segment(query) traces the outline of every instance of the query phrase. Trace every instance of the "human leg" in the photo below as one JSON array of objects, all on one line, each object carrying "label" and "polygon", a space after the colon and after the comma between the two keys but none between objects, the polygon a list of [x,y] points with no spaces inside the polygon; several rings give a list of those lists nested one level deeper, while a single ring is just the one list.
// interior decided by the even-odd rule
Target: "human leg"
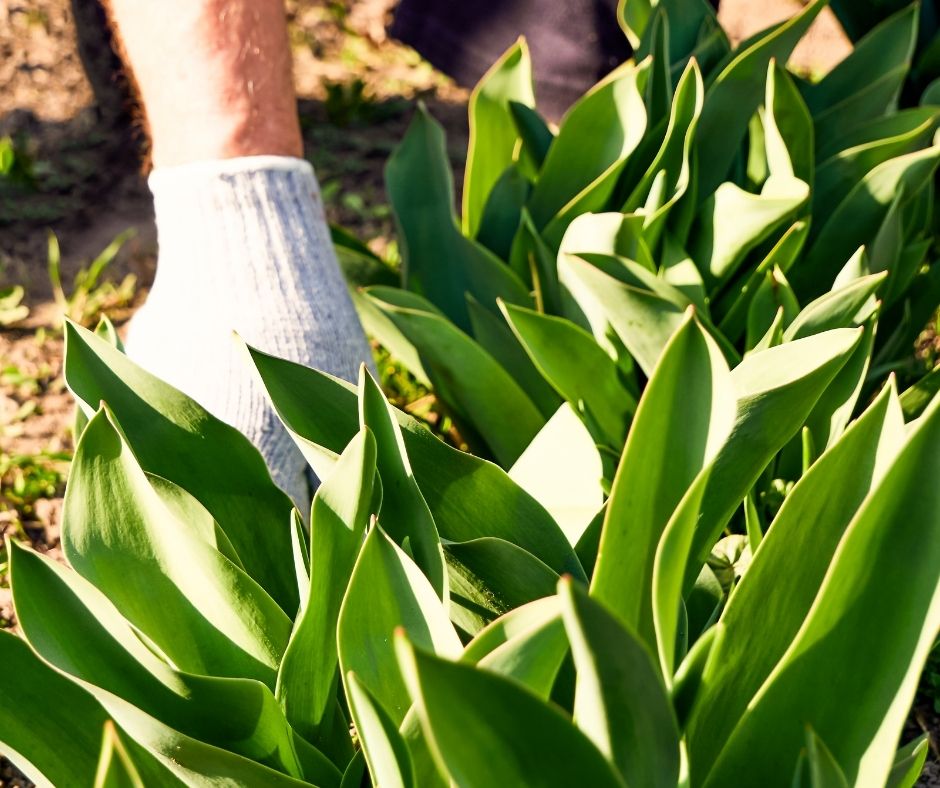
[{"label": "human leg", "polygon": [[136,81],[151,136],[154,170],[149,179],[154,196],[159,248],[157,275],[146,303],[132,321],[127,342],[128,354],[154,373],[188,393],[215,414],[242,430],[263,452],[276,482],[300,504],[306,505],[305,462],[278,421],[231,331],[260,349],[353,380],[359,364],[368,359],[368,349],[333,251],[315,176],[304,159],[290,72],[290,57],[281,0],[170,0],[160,3],[137,0],[112,0],[111,13]]}]

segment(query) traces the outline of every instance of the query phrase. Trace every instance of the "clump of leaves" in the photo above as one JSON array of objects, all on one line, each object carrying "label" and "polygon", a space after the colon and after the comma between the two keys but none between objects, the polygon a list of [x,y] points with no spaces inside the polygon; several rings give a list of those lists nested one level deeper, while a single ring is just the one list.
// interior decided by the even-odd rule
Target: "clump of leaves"
[{"label": "clump of leaves", "polygon": [[[457,221],[440,128],[422,112],[389,164],[388,182],[401,230],[404,284],[364,246],[338,235],[344,267],[367,288],[354,293],[367,329],[453,414],[473,455],[450,446],[388,400],[365,370],[356,385],[246,348],[275,408],[322,483],[305,518],[275,485],[247,439],[124,357],[112,337],[66,323],[65,379],[83,414],[62,517],[66,567],[12,544],[12,591],[23,638],[0,634],[0,744],[40,782],[84,784],[131,777],[144,785],[504,786],[914,785],[928,751],[924,738],[898,746],[904,723],[940,624],[940,398],[923,389],[915,406],[882,367],[908,354],[937,275],[924,250],[931,246],[936,110],[927,106],[901,149],[883,132],[898,119],[866,92],[851,62],[815,87],[800,85],[781,65],[822,5],[819,1],[732,52],[707,3],[664,0],[654,7],[632,1],[622,6],[623,24],[641,59],[617,69],[574,107],[555,134],[537,117],[526,48],[514,46],[474,92],[463,216]],[[904,12],[876,33],[907,41],[914,16]]]}]

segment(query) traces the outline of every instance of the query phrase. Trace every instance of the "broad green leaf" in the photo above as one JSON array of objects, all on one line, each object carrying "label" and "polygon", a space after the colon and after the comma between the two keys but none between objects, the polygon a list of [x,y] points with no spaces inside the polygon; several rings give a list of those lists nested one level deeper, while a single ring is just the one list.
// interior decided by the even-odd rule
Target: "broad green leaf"
[{"label": "broad green leaf", "polygon": [[895,392],[887,387],[875,402],[805,474],[786,499],[753,558],[749,570],[731,596],[719,624],[725,634],[714,650],[714,659],[690,721],[688,737],[693,780],[702,778],[745,709],[793,640],[808,613],[838,545],[857,508],[890,466],[905,437]]},{"label": "broad green leaf", "polygon": [[764,119],[764,141],[769,173],[776,176],[787,176],[797,178],[812,187],[814,174],[814,136],[812,118],[789,73],[774,60],[768,66]]},{"label": "broad green leaf", "polygon": [[634,261],[652,273],[658,269],[653,257],[643,231],[644,219],[643,215],[614,212],[590,213],[579,215],[568,227],[560,247],[560,252],[572,255],[581,255],[587,253],[621,257]]},{"label": "broad green leaf", "polygon": [[395,638],[398,661],[417,709],[423,729],[438,763],[456,784],[470,788],[491,788],[498,785],[537,785],[549,788],[576,785],[588,785],[598,788],[623,787],[623,782],[589,739],[577,729],[561,710],[540,698],[514,681],[463,663],[449,662],[415,648],[400,634]]},{"label": "broad green leaf", "polygon": [[501,539],[485,537],[464,542],[449,543],[445,546],[453,604],[451,610],[452,620],[468,633],[474,634],[495,618],[521,605],[551,594],[559,575],[535,556],[516,545]]},{"label": "broad green leaf", "polygon": [[364,367],[360,372],[359,404],[361,425],[373,431],[377,444],[376,466],[382,485],[383,498],[379,518],[383,530],[412,557],[446,607],[448,598],[446,572],[439,534],[428,506],[414,478],[399,426],[395,418],[394,412],[378,385]]},{"label": "broad green leaf", "polygon": [[[492,187],[482,213],[476,237],[479,242],[502,260],[509,261],[515,236],[519,228],[522,214],[530,192],[530,184],[517,165],[511,164],[503,172]],[[521,277],[522,281],[526,281],[528,277]]]},{"label": "broad green leaf", "polygon": [[[553,415],[561,403],[561,399],[539,370],[513,332],[505,317],[505,302],[499,302],[504,314],[498,316],[482,307],[470,296],[468,302],[470,316],[476,341],[487,352],[516,380],[546,420]],[[525,307],[512,307],[520,309]]]},{"label": "broad green leaf", "polygon": [[556,254],[549,248],[536,229],[527,210],[523,207],[519,226],[510,251],[509,264],[524,281],[531,283],[536,308],[540,312],[559,313],[563,310],[557,272]]},{"label": "broad green leaf", "polygon": [[687,586],[694,580],[722,529],[772,458],[800,429],[819,397],[848,359],[861,339],[861,329],[836,329],[747,356],[730,374],[737,394],[737,414],[730,438],[718,452],[702,504],[701,519],[697,525],[691,563],[686,578]]},{"label": "broad green leaf", "polygon": [[[632,61],[620,66],[585,94],[564,116],[557,135],[548,151],[529,203],[529,211],[537,228],[542,229],[557,216],[569,216],[565,225],[575,216],[588,211],[602,209],[614,189],[616,178],[630,154],[640,142],[646,129],[646,114],[642,93],[647,74],[647,65],[635,65]],[[559,242],[564,230],[562,226],[557,234]],[[576,214],[571,209],[573,205],[580,206]]]},{"label": "broad green leaf", "polygon": [[807,419],[804,429],[808,431],[815,449],[811,462],[819,452],[832,445],[844,431],[855,409],[869,370],[877,324],[874,316],[864,324],[862,339],[842,368],[835,376],[827,389],[820,397]]},{"label": "broad green leaf", "polygon": [[290,635],[291,621],[256,582],[217,550],[213,541],[209,541],[166,505],[152,486],[105,408],[90,419],[76,450],[64,507],[62,540],[65,555],[76,571],[106,594],[121,614],[159,647],[180,670],[211,675],[255,678],[273,687],[276,670]]},{"label": "broad green leaf", "polygon": [[617,7],[617,17],[619,25],[628,39],[631,46],[635,49],[639,46],[646,30],[656,4],[655,0],[619,0]]},{"label": "broad green leaf", "polygon": [[782,236],[745,280],[728,289],[725,295],[713,300],[710,305],[712,315],[719,319],[718,329],[732,341],[737,342],[745,331],[751,302],[766,280],[767,273],[777,268],[785,275],[797,258],[807,237],[809,228],[808,222],[798,220]]},{"label": "broad green leaf", "polygon": [[411,703],[402,678],[394,667],[392,635],[396,628],[403,627],[413,639],[424,647],[446,655],[457,656],[462,650],[462,646],[442,604],[434,589],[418,566],[376,525],[369,532],[352,574],[340,612],[337,633],[339,661],[344,678],[352,671],[397,725],[401,723]]},{"label": "broad green leaf", "polygon": [[526,176],[533,180],[536,178],[554,138],[554,134],[545,121],[534,108],[519,102],[509,101],[509,109],[521,142],[518,159],[518,164]]},{"label": "broad green leaf", "polygon": [[545,425],[510,469],[509,474],[512,479],[541,503],[554,518],[574,547],[604,500],[604,492],[602,487],[603,465],[594,440],[584,424],[569,404],[564,403]]},{"label": "broad green leaf", "polygon": [[320,727],[330,723],[336,691],[337,670],[336,629],[341,603],[370,517],[376,466],[376,440],[366,426],[353,439],[344,451],[330,475],[323,480],[313,500],[310,521],[310,583],[278,670],[276,695],[288,720],[297,732],[313,743],[324,740]]},{"label": "broad green leaf", "polygon": [[688,651],[675,674],[670,693],[670,697],[680,731],[684,732],[689,715],[699,694],[703,689],[703,679],[707,674],[712,653],[724,634],[724,627],[719,623],[705,631]]},{"label": "broad green leaf", "polygon": [[[340,788],[340,774],[327,761],[311,765],[312,770],[301,778],[290,776],[238,754],[186,735],[166,725],[161,721],[144,713],[140,709],[116,696],[111,696],[102,702],[121,727],[135,742],[149,751],[170,774],[169,778],[165,775],[147,785],[181,785],[208,788],[223,786],[234,788],[251,788],[262,785],[274,788],[308,788],[312,784],[328,788]],[[310,746],[298,739],[294,739],[298,749]]]},{"label": "broad green leaf", "polygon": [[31,781],[44,788],[73,785],[92,785],[95,778],[101,731],[107,717],[100,705],[79,686],[51,668],[32,652],[25,640],[4,629],[0,634],[0,662],[3,666],[3,674],[0,678],[0,749]]},{"label": "broad green leaf", "polygon": [[406,135],[387,163],[385,175],[387,189],[398,227],[403,259],[403,280],[406,287],[428,299],[463,330],[470,330],[465,293],[470,292],[483,305],[495,311],[497,298],[524,305],[532,303],[525,287],[507,266],[487,249],[461,233],[454,212],[453,179],[446,153],[443,129],[427,112],[423,106],[419,106]]},{"label": "broad green leaf", "polygon": [[348,698],[356,727],[374,784],[390,788],[409,788],[415,784],[411,757],[406,744],[396,725],[375,698],[353,672],[348,672],[345,683],[349,693]]},{"label": "broad green leaf", "polygon": [[[438,439],[414,418],[396,409],[395,413],[415,477],[429,507],[442,539],[458,542],[489,536],[513,542],[539,558],[557,572],[569,572],[583,579],[584,573],[564,534],[544,508],[516,484],[497,466],[451,447]],[[250,349],[251,356],[278,413],[301,447],[311,457],[337,456],[359,430],[357,396],[352,386],[329,375]]]},{"label": "broad green leaf", "polygon": [[749,350],[756,349],[760,341],[772,327],[777,318],[777,314],[781,314],[781,327],[785,329],[799,314],[799,304],[787,279],[782,270],[776,265],[765,273],[762,281],[753,294],[748,307],[745,341],[745,347]]},{"label": "broad green leaf", "polygon": [[[686,644],[682,634],[683,585],[702,501],[711,472],[711,465],[706,465],[695,477],[666,524],[656,549],[649,581],[652,587],[651,605],[657,656],[667,685],[671,685],[676,662],[686,652]],[[719,421],[718,429],[724,429],[726,438],[733,413],[733,394],[725,402],[713,403],[713,411],[720,414],[722,409],[729,409],[730,413],[718,415],[728,421],[722,426]],[[694,626],[696,635],[702,627],[700,621],[690,619],[689,608],[693,607],[691,598],[685,608],[685,633]],[[711,605],[710,619],[724,599],[719,584],[716,604]],[[711,568],[706,565],[703,569],[707,578],[715,579]]]},{"label": "broad green leaf", "polygon": [[891,159],[877,166],[862,179],[834,211],[828,221],[812,235],[809,247],[799,265],[793,269],[791,280],[798,293],[808,293],[814,296],[827,290],[844,261],[849,259],[859,246],[869,241],[880,226],[899,192],[906,200],[917,194],[931,179],[940,159],[940,145]]},{"label": "broad green leaf", "polygon": [[821,80],[807,85],[804,92],[821,137],[835,137],[866,121],[888,113],[896,109],[901,86],[909,69],[917,37],[918,7],[911,3],[874,28],[856,44],[851,53]]},{"label": "broad green leaf", "polygon": [[491,623],[477,634],[466,646],[461,660],[511,678],[523,684],[545,700],[549,698],[559,670],[569,648],[561,613],[561,608],[558,596],[549,596],[515,608]]},{"label": "broad green leaf", "polygon": [[469,122],[469,139],[463,189],[462,230],[470,238],[477,235],[487,200],[501,175],[512,162],[519,137],[508,103],[513,102],[532,107],[535,102],[532,79],[532,69],[528,49],[524,38],[519,38],[484,75],[472,91],[468,104]]},{"label": "broad green leaf", "polygon": [[734,416],[734,394],[722,352],[689,313],[668,343],[641,398],[617,471],[609,499],[591,589],[592,596],[604,603],[655,654],[656,640],[653,622],[652,581],[655,552],[665,527],[687,489],[725,441]]},{"label": "broad green leaf", "polygon": [[[934,405],[924,414],[889,468],[850,522],[813,605],[798,634],[732,734],[707,783],[724,786],[744,763],[755,781],[771,780],[796,759],[806,723],[812,725],[842,767],[850,784],[884,785],[895,757],[895,747],[915,693],[920,672],[940,626],[940,487],[933,483],[940,472],[940,457],[936,450],[940,436],[940,406]],[[833,699],[851,699],[851,704],[833,703]]]},{"label": "broad green leaf", "polygon": [[929,751],[929,738],[927,734],[923,734],[898,750],[886,784],[886,788],[913,788],[924,767]]},{"label": "broad green leaf", "polygon": [[574,719],[577,725],[619,770],[627,785],[674,788],[679,774],[679,738],[675,718],[661,677],[650,653],[640,639],[569,578],[558,583],[564,621],[577,671],[577,684],[574,708]]},{"label": "broad green leaf", "polygon": [[849,784],[840,766],[824,743],[816,734],[811,727],[807,727],[805,747],[800,756],[797,778],[794,779],[794,788],[800,788],[804,785],[808,788],[849,788]]},{"label": "broad green leaf", "polygon": [[130,754],[121,740],[112,721],[107,721],[104,725],[104,730],[99,759],[98,767],[94,782],[94,788],[144,788],[144,783],[138,770]]},{"label": "broad green leaf", "polygon": [[[305,773],[291,732],[270,689],[255,680],[197,675],[176,670],[149,648],[107,599],[79,575],[25,548],[14,547],[11,558],[14,600],[20,624],[29,644],[45,661],[74,680],[98,700],[122,729],[166,764],[166,757],[175,754],[174,735],[200,740],[206,746],[225,749],[299,778]],[[316,754],[325,775],[336,771],[322,755]]]},{"label": "broad green leaf", "polygon": [[466,421],[482,436],[500,464],[507,467],[514,462],[545,423],[545,419],[525,392],[501,365],[468,336],[430,307],[422,311],[400,301],[395,290],[378,288],[369,290],[369,296],[417,348],[422,359],[422,364],[438,394],[454,410],[456,415]]},{"label": "broad green leaf", "polygon": [[772,28],[752,41],[742,45],[741,49],[708,87],[696,137],[697,158],[699,165],[697,189],[700,201],[708,198],[724,180],[738,151],[750,119],[764,97],[765,80],[769,64],[772,59],[785,63],[793,49],[826,4],[826,0],[814,0],[788,21]]},{"label": "broad green leaf", "polygon": [[649,168],[624,205],[624,212],[632,212],[641,209],[644,216],[644,235],[650,246],[655,246],[664,228],[667,216],[672,208],[685,196],[690,184],[690,159],[697,121],[702,110],[704,87],[697,63],[693,59],[685,71],[677,86],[663,143]]},{"label": "broad green leaf", "polygon": [[929,144],[937,125],[940,114],[937,110],[910,109],[869,124],[864,129],[871,130],[872,136],[858,137],[854,145],[845,145],[818,165],[812,196],[814,215],[818,221],[825,220],[851,191],[872,169],[886,161],[918,150]]},{"label": "broad green leaf", "polygon": [[792,220],[796,211],[807,201],[810,192],[807,184],[799,179],[783,175],[771,175],[764,184],[760,194],[752,194],[729,182],[722,183],[711,197],[706,199],[699,211],[689,244],[689,252],[702,274],[707,286],[714,288],[734,275],[748,253],[771,236],[788,220]]},{"label": "broad green leaf", "polygon": [[239,431],[219,421],[191,399],[143,370],[110,344],[72,322],[65,326],[64,379],[89,419],[104,400],[115,415],[142,468],[184,488],[206,507],[227,535],[249,573],[291,615],[299,604],[296,585],[291,568],[290,523],[291,500],[272,483],[261,455]]},{"label": "broad green leaf", "polygon": [[670,286],[662,281],[659,293],[624,282],[609,273],[610,269],[604,270],[581,257],[565,254],[560,257],[559,268],[561,281],[572,294],[579,307],[586,313],[595,338],[602,337],[612,328],[646,375],[651,375],[665,346],[682,321],[685,307],[684,296],[668,298],[661,293]]},{"label": "broad green leaf", "polygon": [[785,341],[791,341],[836,328],[853,327],[860,324],[871,315],[864,309],[888,275],[883,272],[859,278],[840,288],[824,294],[807,305],[788,326],[784,335]]},{"label": "broad green leaf", "polygon": [[[668,20],[669,32],[668,60],[675,79],[684,70],[691,57],[695,57],[706,72],[711,65],[694,53],[709,36],[709,32],[713,29],[721,31],[714,9],[706,0],[659,0],[654,4],[653,15],[662,15]],[[651,35],[653,31],[650,24],[647,25],[636,53],[637,60],[645,58],[651,52],[652,46]],[[627,0],[628,5],[633,0]]]},{"label": "broad green leaf", "polygon": [[932,400],[935,399],[940,388],[940,364],[901,394],[900,401],[906,421],[911,421],[920,416]]}]

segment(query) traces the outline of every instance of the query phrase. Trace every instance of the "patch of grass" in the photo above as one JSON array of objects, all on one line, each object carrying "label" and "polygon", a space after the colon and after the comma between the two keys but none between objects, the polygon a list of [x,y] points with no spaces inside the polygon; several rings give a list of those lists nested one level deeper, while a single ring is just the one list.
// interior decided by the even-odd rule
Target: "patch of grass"
[{"label": "patch of grass", "polygon": [[61,277],[61,255],[58,240],[54,233],[50,232],[48,238],[48,270],[55,300],[61,312],[61,319],[67,318],[85,326],[97,324],[101,317],[113,311],[130,307],[136,291],[136,276],[128,273],[120,283],[102,279],[103,273],[114,260],[125,243],[136,234],[136,230],[131,228],[121,233],[93,260],[75,275],[70,292],[65,292]]}]

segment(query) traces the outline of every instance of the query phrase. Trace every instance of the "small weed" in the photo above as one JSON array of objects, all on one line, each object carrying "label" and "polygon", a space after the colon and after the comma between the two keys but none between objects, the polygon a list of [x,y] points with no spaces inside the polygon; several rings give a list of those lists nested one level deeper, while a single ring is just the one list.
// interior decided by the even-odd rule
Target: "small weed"
[{"label": "small weed", "polygon": [[128,307],[133,300],[136,289],[136,275],[129,274],[118,284],[100,279],[106,268],[111,264],[126,241],[137,233],[132,227],[118,235],[87,267],[83,267],[75,276],[70,294],[65,293],[61,278],[61,256],[58,240],[53,233],[49,232],[48,255],[48,269],[55,299],[63,319],[67,318],[85,326],[96,324],[100,317],[110,311]]},{"label": "small weed", "polygon": [[20,137],[5,136],[0,139],[0,186],[6,185],[31,188],[35,186],[35,172],[33,160],[27,151],[25,141]]},{"label": "small weed", "polygon": [[21,321],[27,317],[29,313],[29,308],[21,303],[25,294],[23,287],[18,285],[0,289],[0,327],[7,327]]}]

